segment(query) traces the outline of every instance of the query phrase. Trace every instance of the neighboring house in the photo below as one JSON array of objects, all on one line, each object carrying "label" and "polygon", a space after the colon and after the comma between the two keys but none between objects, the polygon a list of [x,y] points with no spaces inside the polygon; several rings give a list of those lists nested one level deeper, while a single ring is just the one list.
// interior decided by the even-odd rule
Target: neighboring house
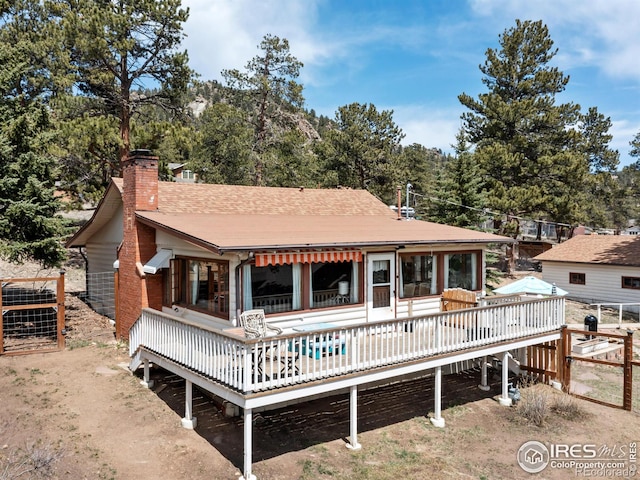
[{"label": "neighboring house", "polygon": [[171,172],[174,180],[177,182],[194,183],[197,179],[197,175],[191,170],[185,168],[186,164],[182,163],[168,163],[168,168]]},{"label": "neighboring house", "polygon": [[[581,235],[568,240],[537,256],[536,260],[541,261],[544,280],[568,291],[568,298],[589,303],[640,303],[640,238],[636,236],[588,235]],[[623,306],[625,310],[638,312],[638,306]]]},{"label": "neighboring house", "polygon": [[[242,479],[252,478],[252,412],[339,392],[350,392],[349,448],[357,449],[357,389],[432,374],[434,378],[432,424],[444,427],[441,411],[442,375],[460,365],[473,363],[481,367],[480,389],[491,390],[486,372],[490,359],[497,357],[502,370],[500,404],[509,405],[508,372],[519,359],[523,368],[555,378],[563,372],[553,370],[564,356],[560,340],[564,316],[564,300],[560,297],[536,299],[485,297],[480,309],[474,292],[481,294],[485,280],[485,252],[490,244],[511,243],[512,239],[482,232],[403,218],[366,191],[346,189],[273,188],[158,181],[158,159],[146,151],[136,151],[123,164],[123,179],[113,179],[93,216],[66,244],[84,249],[89,273],[116,269],[116,336],[129,339],[132,371],[144,366],[143,383],[150,387],[149,364],[155,364],[185,378],[185,415],[182,426],[194,429],[197,420],[192,415],[192,384],[196,385],[225,401],[225,411],[244,412],[244,458]],[[275,336],[253,336],[267,328],[239,329],[239,319],[265,320],[263,315],[248,310],[263,310]],[[457,301],[440,297],[444,294],[464,294],[461,310],[448,311]],[[526,365],[528,351],[532,359],[548,358],[545,365]]]}]

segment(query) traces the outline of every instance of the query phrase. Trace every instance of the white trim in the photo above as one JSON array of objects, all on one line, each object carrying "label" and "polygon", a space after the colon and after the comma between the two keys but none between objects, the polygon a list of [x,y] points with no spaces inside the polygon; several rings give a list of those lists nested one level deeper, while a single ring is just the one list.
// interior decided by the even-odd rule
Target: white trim
[{"label": "white trim", "polygon": [[144,265],[143,269],[144,273],[151,274],[156,274],[160,269],[169,267],[170,261],[173,257],[173,251],[168,249],[161,249]]}]

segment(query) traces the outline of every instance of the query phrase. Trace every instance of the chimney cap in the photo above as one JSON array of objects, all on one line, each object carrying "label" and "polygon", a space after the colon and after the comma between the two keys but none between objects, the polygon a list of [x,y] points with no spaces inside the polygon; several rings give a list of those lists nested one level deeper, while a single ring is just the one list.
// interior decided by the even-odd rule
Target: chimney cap
[{"label": "chimney cap", "polygon": [[129,155],[130,157],[145,156],[153,156],[151,150],[147,149],[136,149],[132,151],[130,151]]}]

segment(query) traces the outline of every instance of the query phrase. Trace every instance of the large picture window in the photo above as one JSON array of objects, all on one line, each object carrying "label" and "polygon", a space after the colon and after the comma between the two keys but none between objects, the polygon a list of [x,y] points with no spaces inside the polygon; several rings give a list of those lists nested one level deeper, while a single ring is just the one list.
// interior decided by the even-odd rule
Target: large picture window
[{"label": "large picture window", "polygon": [[353,262],[334,262],[330,263],[317,263],[311,264],[311,283],[310,308],[317,308],[329,307],[335,305],[357,303],[359,290],[357,281],[358,275],[357,263]]},{"label": "large picture window", "polygon": [[399,297],[406,299],[441,294],[444,289],[451,288],[462,288],[468,290],[477,290],[481,282],[481,264],[482,256],[480,252],[463,252],[465,253],[401,254],[400,259],[400,288]]},{"label": "large picture window", "polygon": [[477,253],[461,253],[459,254],[451,254],[445,255],[444,268],[445,268],[444,277],[445,283],[443,288],[462,288],[468,290],[476,290],[478,283]]},{"label": "large picture window", "polygon": [[301,304],[300,299],[301,285],[300,264],[293,265],[289,264],[283,265],[272,265],[264,267],[251,266],[250,271],[250,297],[252,301],[250,308],[259,308],[264,309],[266,313],[286,312],[301,309]]},{"label": "large picture window", "polygon": [[438,293],[437,280],[437,263],[435,255],[403,255],[401,258],[401,282],[400,298],[409,298],[423,296],[434,295]]},{"label": "large picture window", "polygon": [[228,262],[209,260],[185,259],[173,259],[171,266],[171,295],[174,303],[221,317],[228,318],[229,312],[229,271]]},{"label": "large picture window", "polygon": [[299,263],[258,267],[254,265],[244,267],[242,283],[243,299],[243,309],[262,309],[267,313],[281,313],[302,310],[323,308],[360,302],[360,273],[361,263],[349,261],[343,262]]}]

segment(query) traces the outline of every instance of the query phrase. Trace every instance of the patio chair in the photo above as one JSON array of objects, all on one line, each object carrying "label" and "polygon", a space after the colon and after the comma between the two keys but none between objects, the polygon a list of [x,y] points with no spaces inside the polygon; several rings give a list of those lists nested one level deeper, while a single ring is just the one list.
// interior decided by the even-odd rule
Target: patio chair
[{"label": "patio chair", "polygon": [[246,310],[240,314],[240,326],[244,328],[246,338],[261,338],[273,335],[278,335],[282,333],[282,329],[271,325],[266,322],[265,313],[263,309],[254,309],[252,310]]},{"label": "patio chair", "polygon": [[[281,334],[283,330],[266,322],[265,314],[263,309],[255,309],[242,312],[239,319],[240,326],[244,329],[245,337],[250,339],[263,338]],[[297,351],[293,349],[285,349],[279,348],[276,344],[265,352],[265,356],[277,359],[282,365],[281,373],[287,371],[293,373],[298,373],[298,368],[296,364],[299,355]],[[262,362],[260,358],[258,361],[258,369],[262,368]]]}]

